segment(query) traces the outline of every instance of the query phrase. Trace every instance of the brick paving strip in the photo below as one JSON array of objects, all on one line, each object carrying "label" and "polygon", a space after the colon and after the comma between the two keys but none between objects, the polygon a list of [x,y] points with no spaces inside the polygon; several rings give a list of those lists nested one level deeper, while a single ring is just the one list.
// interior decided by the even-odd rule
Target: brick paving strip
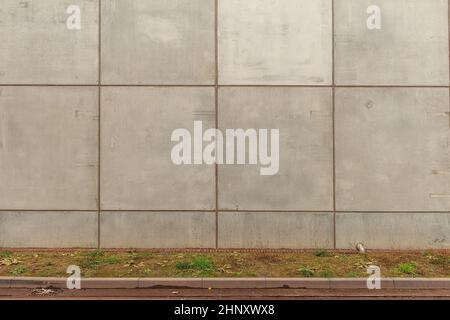
[{"label": "brick paving strip", "polygon": [[[218,289],[274,289],[279,288],[302,289],[367,289],[367,278],[332,278],[328,279],[320,278],[86,278],[81,280],[81,287],[84,289],[114,289],[161,288],[186,288],[207,289],[211,288]],[[450,290],[450,278],[382,278],[381,283],[381,289],[446,289]],[[0,277],[0,288],[56,288],[65,289],[67,278],[39,277]]]}]

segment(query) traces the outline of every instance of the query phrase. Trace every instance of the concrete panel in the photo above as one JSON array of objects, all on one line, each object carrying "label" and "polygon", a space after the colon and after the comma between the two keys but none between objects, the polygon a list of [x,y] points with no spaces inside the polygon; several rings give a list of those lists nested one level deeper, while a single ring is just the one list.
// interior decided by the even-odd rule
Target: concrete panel
[{"label": "concrete panel", "polygon": [[102,212],[101,217],[101,248],[211,248],[215,246],[215,212]]},{"label": "concrete panel", "polygon": [[[336,83],[343,85],[347,84],[356,85],[449,85],[448,35],[448,0],[379,0],[375,2],[371,0],[335,0],[335,53]],[[372,15],[366,12],[370,5],[377,5],[381,10],[381,29],[368,30],[367,19]]]},{"label": "concrete panel", "polygon": [[214,84],[215,72],[214,0],[182,0],[160,1],[136,0],[110,0],[102,2],[102,82],[109,84]]},{"label": "concrete panel", "polygon": [[336,213],[336,246],[340,249],[346,249],[355,248],[356,244],[360,242],[364,244],[367,249],[442,249],[450,247],[450,213],[375,213]]},{"label": "concrete panel", "polygon": [[265,0],[228,0],[219,2],[219,84],[332,84],[332,0],[285,0],[281,1]]},{"label": "concrete panel", "polygon": [[102,89],[102,143],[101,150],[102,208],[114,210],[118,209],[133,210],[206,210],[215,208],[215,166],[199,165],[175,165],[171,159],[171,150],[177,143],[171,141],[171,135],[174,129],[187,128],[192,135],[194,120],[202,120],[204,129],[215,126],[214,88],[166,87],[153,88],[141,87],[110,87]]},{"label": "concrete panel", "polygon": [[0,212],[0,247],[5,248],[22,248],[26,247],[35,248],[65,248],[74,247],[93,248],[97,246],[98,237],[97,235],[98,225],[96,212],[44,212]]},{"label": "concrete panel", "polygon": [[329,248],[333,247],[333,213],[281,212],[219,212],[219,226],[218,235],[220,248],[288,248],[297,249],[320,248]]},{"label": "concrete panel", "polygon": [[72,210],[79,209],[92,210],[97,209],[98,109],[98,93],[96,88],[82,87],[0,87],[0,182],[0,209],[15,210],[39,209]]},{"label": "concrete panel", "polygon": [[450,211],[450,155],[449,96],[448,89],[430,88],[354,88],[336,90],[336,195],[337,211]]},{"label": "concrete panel", "polygon": [[[48,0],[32,1],[2,0],[0,6],[0,84],[96,84],[98,79],[98,0]],[[67,25],[67,19],[72,15],[67,13],[67,9],[72,5],[80,6],[81,30],[68,30]]]},{"label": "concrete panel", "polygon": [[332,170],[332,96],[330,88],[221,88],[219,92],[219,127],[223,132],[227,129],[279,129],[279,145],[280,157],[278,174],[260,176],[260,165],[219,165],[219,208],[230,210],[278,210],[309,211],[332,210],[333,175]]}]

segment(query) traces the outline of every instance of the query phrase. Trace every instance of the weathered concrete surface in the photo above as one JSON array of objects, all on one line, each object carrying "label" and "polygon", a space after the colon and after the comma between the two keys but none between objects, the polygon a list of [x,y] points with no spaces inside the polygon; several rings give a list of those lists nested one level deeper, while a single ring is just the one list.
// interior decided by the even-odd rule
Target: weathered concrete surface
[{"label": "weathered concrete surface", "polygon": [[163,287],[180,288],[202,288],[203,278],[158,278],[139,278],[138,283],[138,287],[142,289],[149,288],[159,288]]},{"label": "weathered concrete surface", "polygon": [[312,248],[333,248],[333,214],[316,212],[312,213],[298,212],[219,212],[219,228],[218,232],[219,240],[219,248],[291,248],[295,249]]},{"label": "weathered concrete surface", "polygon": [[278,174],[270,176],[260,176],[260,165],[219,165],[219,208],[231,210],[296,210],[309,211],[332,210],[332,108],[332,94],[330,88],[221,88],[219,92],[219,128],[223,131],[228,128],[257,129],[280,129],[280,161]]},{"label": "weathered concrete surface", "polygon": [[[81,285],[81,289],[129,289],[133,288],[150,289],[161,289],[162,287],[176,289],[197,288],[210,289],[243,289],[247,288],[274,289],[291,289],[295,288],[310,289],[365,289],[367,292],[367,278],[333,278],[329,279],[319,278],[247,278],[235,277],[233,278],[82,278]],[[450,289],[450,279],[446,278],[381,278],[381,289],[408,289],[412,290],[429,289]],[[12,288],[16,289],[21,288],[54,288],[67,289],[67,278],[47,277],[0,277],[0,289]],[[380,291],[378,290],[368,290],[371,291]]]},{"label": "weathered concrete surface", "polygon": [[330,0],[285,0],[281,1],[265,0],[228,0],[219,2],[219,84],[331,84],[332,72],[332,9]]},{"label": "weathered concrete surface", "polygon": [[[376,214],[363,215],[359,227],[351,219],[341,221],[343,246],[354,246],[353,239],[367,237],[376,248],[449,248],[447,214],[450,210],[450,133],[448,88],[336,88],[334,125],[332,88],[296,88],[284,85],[311,85],[315,87],[332,84],[333,64],[337,85],[372,86],[449,85],[448,1],[444,0],[333,0],[152,0],[103,0],[80,0],[2,0],[0,6],[0,211],[6,212],[0,230],[10,230],[0,237],[17,247],[29,245],[36,233],[36,246],[93,246],[92,233],[86,238],[75,239],[76,227],[65,243],[60,237],[64,226],[87,220],[64,210],[104,210],[101,230],[104,247],[214,247],[216,231],[215,209],[222,210],[218,221],[220,247],[291,248],[333,247],[332,213],[334,192],[338,212],[383,212],[374,219],[375,229],[367,232],[366,219]],[[245,85],[249,87],[219,87],[217,123],[221,129],[280,129],[280,171],[275,176],[260,176],[261,165],[219,165],[217,179],[214,165],[174,165],[171,159],[171,135],[174,129],[185,128],[192,133],[194,120],[202,120],[205,129],[215,126],[215,88],[199,86],[215,84],[217,75],[220,84]],[[366,25],[369,4],[381,7],[381,30],[368,30]],[[81,6],[81,30],[69,30],[66,24],[69,5]],[[82,85],[87,87],[32,86],[38,84]],[[332,60],[333,22],[335,31],[335,64]],[[335,181],[333,175],[333,140],[335,145]],[[218,30],[217,62],[215,37],[216,25]],[[406,212],[429,212],[420,217]],[[105,86],[96,88],[100,75]],[[98,112],[99,90],[101,94],[100,118]],[[163,85],[157,88],[134,85]],[[100,151],[100,187],[98,181]]]},{"label": "weathered concrete surface", "polygon": [[97,209],[98,109],[98,93],[96,88],[80,87],[0,87],[0,209],[21,209],[92,210]]},{"label": "weathered concrete surface", "polygon": [[[449,85],[448,1],[446,0],[380,0],[376,1],[368,0],[335,0],[335,56],[336,84],[368,85]],[[378,5],[381,10],[381,30],[369,30],[366,25],[366,20],[371,15],[366,13],[367,8],[372,5]]]},{"label": "weathered concrete surface", "polygon": [[97,212],[47,212],[43,211],[39,212],[16,212],[0,212],[0,248],[17,247],[43,248],[48,247],[66,248],[77,247],[93,248],[97,246]]},{"label": "weathered concrete surface", "polygon": [[339,88],[336,92],[336,196],[337,210],[346,211],[406,211],[450,211],[450,156],[449,93],[448,89],[430,88]]},{"label": "weathered concrete surface", "polygon": [[403,249],[450,248],[450,213],[386,213],[376,212],[370,213],[367,212],[363,213],[336,213],[336,245],[338,249],[354,248],[356,244],[360,242],[364,244],[366,248],[373,249]]},{"label": "weathered concrete surface", "polygon": [[136,0],[110,0],[102,2],[102,82],[109,84],[214,84],[215,72],[214,0],[182,0],[160,1]]},{"label": "weathered concrete surface", "polygon": [[102,89],[102,120],[101,157],[102,209],[149,210],[202,210],[215,209],[215,166],[199,165],[175,165],[171,159],[171,151],[176,142],[171,143],[171,135],[174,129],[185,128],[192,133],[195,120],[202,120],[204,129],[213,127],[215,121],[214,88],[162,88],[114,87]]},{"label": "weathered concrete surface", "polygon": [[101,231],[101,238],[100,242],[102,248],[213,248],[215,245],[215,212],[102,212],[100,229]]},{"label": "weathered concrete surface", "polygon": [[[98,79],[98,0],[48,0],[32,1],[2,0],[0,6],[0,84],[96,84]],[[81,30],[68,30],[66,24],[67,18],[71,15],[65,12],[68,7],[75,4],[81,8]]]}]

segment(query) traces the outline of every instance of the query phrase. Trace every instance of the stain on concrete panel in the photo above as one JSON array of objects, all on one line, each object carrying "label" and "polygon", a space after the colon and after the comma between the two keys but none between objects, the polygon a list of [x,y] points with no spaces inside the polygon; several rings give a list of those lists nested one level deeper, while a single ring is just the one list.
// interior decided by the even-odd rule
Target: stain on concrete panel
[{"label": "stain on concrete panel", "polygon": [[332,83],[332,2],[328,0],[285,0],[281,1],[263,0],[228,0],[219,2],[219,84],[268,84],[277,85],[296,84],[323,85]]},{"label": "stain on concrete panel", "polygon": [[160,1],[134,0],[111,0],[102,2],[102,78],[104,83],[113,84],[213,84],[215,67],[214,0],[182,0]]}]

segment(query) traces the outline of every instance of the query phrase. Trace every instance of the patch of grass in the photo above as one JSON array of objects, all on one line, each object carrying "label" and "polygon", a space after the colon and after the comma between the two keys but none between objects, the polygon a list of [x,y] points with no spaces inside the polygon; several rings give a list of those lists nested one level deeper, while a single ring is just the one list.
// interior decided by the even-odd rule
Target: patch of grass
[{"label": "patch of grass", "polygon": [[125,250],[123,251],[93,250],[42,251],[36,250],[22,251],[8,250],[0,251],[0,276],[34,276],[67,277],[66,270],[69,265],[75,265],[80,266],[83,277],[210,277],[363,277],[367,277],[366,270],[368,265],[373,264],[379,266],[384,277],[414,277],[418,276],[446,278],[450,277],[450,251],[443,250],[437,251],[430,250],[426,253],[418,252],[369,252],[365,255],[321,249],[313,252],[214,252],[206,254],[181,251],[169,252]]},{"label": "patch of grass", "polygon": [[359,273],[354,271],[350,271],[352,272],[349,272],[347,276],[351,278],[357,278],[359,277]]},{"label": "patch of grass", "polygon": [[399,272],[410,275],[415,275],[417,271],[417,265],[413,262],[405,262],[407,263],[402,263],[397,266]]},{"label": "patch of grass", "polygon": [[208,258],[200,257],[193,259],[192,264],[194,268],[194,269],[201,270],[209,270],[214,269],[214,265],[212,261]]},{"label": "patch of grass", "polygon": [[104,252],[100,251],[92,251],[94,252],[89,252],[85,254],[84,259],[81,264],[82,267],[89,268],[97,268],[100,263],[100,261],[104,254]]},{"label": "patch of grass", "polygon": [[176,263],[175,267],[180,270],[188,270],[192,268],[192,266],[190,262],[183,261],[181,262]]},{"label": "patch of grass", "polygon": [[305,266],[303,266],[297,270],[302,276],[308,278],[313,276],[314,275],[314,271],[309,268]]},{"label": "patch of grass", "polygon": [[18,276],[22,275],[27,272],[27,269],[23,267],[17,267],[13,269],[12,273],[14,276]]},{"label": "patch of grass", "polygon": [[194,257],[190,262],[184,261],[178,262],[174,265],[178,270],[187,271],[191,271],[204,274],[208,274],[212,273],[215,269],[215,267],[213,262],[210,258],[201,256],[199,257]]},{"label": "patch of grass", "polygon": [[315,252],[315,256],[318,257],[332,257],[333,255],[333,254],[325,250],[318,250]]},{"label": "patch of grass", "polygon": [[107,254],[103,251],[98,250],[90,252],[89,252],[84,255],[84,258],[81,263],[81,266],[87,268],[95,269],[102,265],[117,264],[122,262],[122,259],[116,255],[113,255]]},{"label": "patch of grass", "polygon": [[0,258],[7,258],[12,256],[13,254],[13,252],[9,251],[0,251]]},{"label": "patch of grass", "polygon": [[112,265],[114,264],[118,264],[122,262],[122,259],[119,257],[115,255],[110,255],[112,256],[107,256],[102,258],[101,261],[104,264],[108,264]]},{"label": "patch of grass", "polygon": [[330,278],[334,276],[334,273],[332,271],[328,270],[324,270],[322,271],[321,271],[319,275],[320,275],[320,277],[326,278]]},{"label": "patch of grass", "polygon": [[96,250],[94,251],[93,251],[85,253],[85,257],[89,258],[90,259],[98,259],[104,256],[105,254],[105,252],[100,250]]}]

